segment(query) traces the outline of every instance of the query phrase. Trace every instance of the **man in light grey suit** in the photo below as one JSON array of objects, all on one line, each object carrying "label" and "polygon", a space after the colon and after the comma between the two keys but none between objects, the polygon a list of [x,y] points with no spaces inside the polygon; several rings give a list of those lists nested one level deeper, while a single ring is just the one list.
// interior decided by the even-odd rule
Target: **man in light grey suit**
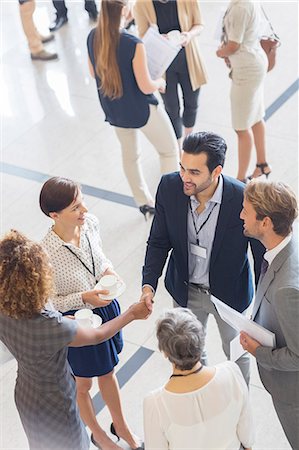
[{"label": "man in light grey suit", "polygon": [[244,223],[244,234],[260,240],[266,248],[256,295],[252,316],[253,320],[274,333],[276,337],[276,345],[274,349],[265,347],[245,333],[241,332],[240,341],[244,349],[256,357],[261,380],[267,391],[271,394],[276,412],[290,444],[293,449],[299,450],[299,279],[298,246],[292,234],[292,225],[297,216],[297,201],[295,195],[287,185],[277,182],[263,182],[255,180],[248,184],[244,192],[243,209],[240,216]]}]

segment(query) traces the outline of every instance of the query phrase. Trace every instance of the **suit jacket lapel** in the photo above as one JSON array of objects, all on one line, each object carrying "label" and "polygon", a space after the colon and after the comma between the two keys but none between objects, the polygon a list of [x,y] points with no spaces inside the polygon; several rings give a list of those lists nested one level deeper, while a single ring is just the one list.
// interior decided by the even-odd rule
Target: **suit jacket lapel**
[{"label": "suit jacket lapel", "polygon": [[269,286],[274,278],[275,274],[280,268],[292,252],[292,248],[293,244],[292,239],[287,245],[287,246],[282,249],[274,259],[271,264],[261,281],[259,280],[253,309],[252,314],[252,320],[255,317],[259,309],[262,300],[266,293]]},{"label": "suit jacket lapel", "polygon": [[222,241],[227,227],[227,224],[230,218],[232,210],[232,202],[231,200],[233,196],[233,188],[231,183],[227,180],[225,176],[223,176],[223,188],[222,201],[220,207],[218,219],[215,232],[215,236],[212,249],[211,256],[211,261],[210,265],[212,266],[216,258],[218,252],[221,246]]},{"label": "suit jacket lapel", "polygon": [[270,267],[267,271],[262,279],[263,280],[259,280],[256,293],[255,300],[252,313],[252,319],[255,319],[254,318],[257,313],[261,303],[262,299],[264,296],[269,286],[273,279],[275,274],[274,270],[272,266],[273,262]]}]

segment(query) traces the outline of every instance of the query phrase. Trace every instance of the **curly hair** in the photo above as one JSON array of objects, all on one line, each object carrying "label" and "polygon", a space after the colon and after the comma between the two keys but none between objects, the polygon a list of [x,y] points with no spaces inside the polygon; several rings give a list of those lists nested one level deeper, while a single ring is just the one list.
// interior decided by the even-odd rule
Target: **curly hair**
[{"label": "curly hair", "polygon": [[15,319],[28,318],[41,311],[48,299],[52,291],[53,280],[52,276],[52,272],[48,257],[40,245],[30,240],[26,236],[15,230],[11,230],[0,241],[0,313]]}]

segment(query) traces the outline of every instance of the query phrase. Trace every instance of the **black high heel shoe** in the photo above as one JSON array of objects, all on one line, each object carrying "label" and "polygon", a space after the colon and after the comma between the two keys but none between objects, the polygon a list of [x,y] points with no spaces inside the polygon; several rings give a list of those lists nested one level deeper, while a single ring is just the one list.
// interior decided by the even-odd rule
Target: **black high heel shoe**
[{"label": "black high heel shoe", "polygon": [[[268,178],[271,173],[271,168],[267,162],[264,163],[256,164],[256,168],[260,170],[261,174],[256,177],[253,176],[253,174],[247,178],[249,179],[247,180],[252,180],[253,178],[257,178],[263,175],[267,176],[266,177],[267,180]],[[269,169],[266,173],[265,169],[267,168]]]},{"label": "black high heel shoe", "polygon": [[147,220],[147,214],[150,215],[154,215],[155,213],[155,208],[146,204],[139,207],[140,212],[144,215],[145,220]]},{"label": "black high heel shoe", "polygon": [[[111,434],[112,434],[117,437],[117,441],[121,440],[120,439],[120,438],[115,429],[113,422],[112,422],[110,426],[110,430]],[[134,450],[144,450],[144,443],[142,443],[141,446],[140,446],[135,449],[131,449]]]},{"label": "black high heel shoe", "polygon": [[94,440],[93,434],[91,434],[91,440],[92,444],[100,450],[101,450],[101,448],[99,444]]}]

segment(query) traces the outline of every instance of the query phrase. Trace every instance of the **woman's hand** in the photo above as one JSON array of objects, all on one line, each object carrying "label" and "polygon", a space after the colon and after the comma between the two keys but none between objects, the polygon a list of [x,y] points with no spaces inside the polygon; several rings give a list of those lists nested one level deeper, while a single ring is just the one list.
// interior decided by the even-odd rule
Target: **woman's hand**
[{"label": "woman's hand", "polygon": [[165,94],[166,88],[166,82],[164,78],[162,78],[155,80],[159,83],[158,87],[158,91],[163,94],[164,92]]},{"label": "woman's hand", "polygon": [[217,49],[216,54],[218,57],[223,58],[228,57],[231,55],[232,55],[238,51],[240,47],[240,44],[236,42],[232,41],[229,41],[225,44],[223,44]]},{"label": "woman's hand", "polygon": [[180,44],[182,47],[186,47],[188,45],[192,38],[192,36],[190,32],[181,32],[181,42]]},{"label": "woman's hand", "polygon": [[83,302],[91,305],[95,307],[102,307],[106,306],[111,303],[114,299],[108,300],[106,300],[100,299],[99,295],[109,295],[109,291],[107,290],[101,290],[96,289],[84,292],[81,294]]},{"label": "woman's hand", "polygon": [[102,276],[109,275],[113,275],[117,278],[118,282],[119,280],[122,284],[123,282],[122,278],[113,270],[114,269],[109,268],[107,269],[106,269]]},{"label": "woman's hand", "polygon": [[133,314],[134,318],[134,320],[141,319],[147,319],[151,313],[146,304],[144,301],[140,301],[142,302],[135,303],[130,306],[128,311]]},{"label": "woman's hand", "polygon": [[221,58],[225,58],[225,56],[223,54],[223,45],[222,45],[217,49],[216,54],[217,56]]}]

